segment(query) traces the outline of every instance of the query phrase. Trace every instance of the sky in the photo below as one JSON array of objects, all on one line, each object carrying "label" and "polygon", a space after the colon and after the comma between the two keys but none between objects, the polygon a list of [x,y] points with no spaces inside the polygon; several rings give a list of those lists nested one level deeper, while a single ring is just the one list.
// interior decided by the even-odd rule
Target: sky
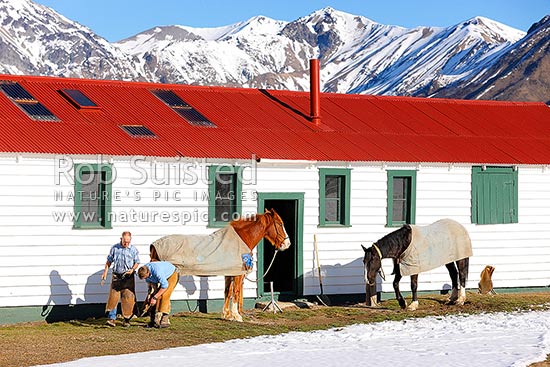
[{"label": "sky", "polygon": [[482,314],[473,316],[457,315],[411,319],[358,325],[313,332],[294,332],[273,336],[265,336],[156,351],[115,356],[93,357],[48,366],[65,367],[102,367],[107,366],[122,367],[151,366],[176,367],[182,366],[239,367],[259,366],[264,367],[296,366],[307,367],[361,366],[365,365],[401,367],[422,366],[514,367],[527,366],[534,362],[543,361],[550,352],[550,311],[530,311],[532,312]]},{"label": "sky", "polygon": [[262,15],[277,20],[292,21],[328,6],[355,15],[361,15],[379,23],[410,28],[418,26],[451,26],[477,16],[483,16],[520,30],[527,31],[530,26],[550,13],[550,0],[382,0],[335,0],[331,1],[319,0],[282,0],[270,1],[248,0],[205,0],[193,1],[171,0],[35,0],[35,2],[48,6],[70,19],[90,28],[95,33],[111,42],[115,42],[156,26],[179,25],[201,28],[221,27],[249,19],[255,16]]}]

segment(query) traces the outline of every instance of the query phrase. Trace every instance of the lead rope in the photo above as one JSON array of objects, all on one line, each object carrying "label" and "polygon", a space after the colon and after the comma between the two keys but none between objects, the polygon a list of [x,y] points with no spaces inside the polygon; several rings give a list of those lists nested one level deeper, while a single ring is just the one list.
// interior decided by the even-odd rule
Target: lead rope
[{"label": "lead rope", "polygon": [[249,279],[245,274],[245,279],[246,279],[251,282],[255,282],[256,283],[263,279],[267,274],[271,268],[274,262],[276,256],[279,250],[275,250],[272,260],[267,269],[261,277],[255,280],[253,280]]},{"label": "lead rope", "polygon": [[[245,274],[245,279],[249,280],[248,281],[257,283],[265,277],[271,268],[274,262],[276,256],[279,250],[277,248],[274,253],[273,257],[270,264],[267,269],[261,277],[255,280],[253,280],[249,279]],[[278,231],[277,224],[275,223],[273,223],[274,228],[276,233],[275,239],[276,241],[279,236],[279,232]],[[283,241],[287,239],[289,237],[285,237],[283,240]]]}]

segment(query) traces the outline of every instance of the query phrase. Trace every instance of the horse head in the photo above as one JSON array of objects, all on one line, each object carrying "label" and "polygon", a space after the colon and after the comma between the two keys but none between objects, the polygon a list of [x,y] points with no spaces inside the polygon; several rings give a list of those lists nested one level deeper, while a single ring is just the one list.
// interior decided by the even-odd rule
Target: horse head
[{"label": "horse head", "polygon": [[274,209],[268,210],[266,208],[264,215],[267,217],[271,218],[270,223],[266,229],[265,238],[269,240],[277,250],[283,251],[289,248],[291,244],[289,237],[285,229],[284,224],[281,218],[278,214]]},{"label": "horse head", "polygon": [[365,280],[367,285],[371,286],[375,285],[375,281],[377,273],[381,273],[382,265],[381,258],[381,254],[377,247],[375,242],[371,248],[365,248],[362,244],[361,246],[364,251],[364,256],[363,260],[365,273]]}]

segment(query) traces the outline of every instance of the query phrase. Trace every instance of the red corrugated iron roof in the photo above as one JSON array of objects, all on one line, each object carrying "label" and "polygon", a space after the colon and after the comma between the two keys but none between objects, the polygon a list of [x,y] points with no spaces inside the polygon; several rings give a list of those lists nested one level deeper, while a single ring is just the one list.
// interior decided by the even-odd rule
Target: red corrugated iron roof
[{"label": "red corrugated iron roof", "polygon": [[[331,94],[321,93],[321,123],[315,126],[309,119],[310,93],[250,89],[157,84],[149,83],[0,75],[0,80],[18,82],[61,121],[37,121],[30,118],[4,94],[0,92],[0,151],[25,153],[135,155],[170,157],[249,159],[253,156],[270,159],[333,161],[372,161],[516,164],[550,164],[550,108],[542,103],[449,100],[402,97]],[[213,123],[215,127],[193,126],[152,93],[151,89],[170,89]],[[78,109],[61,94],[60,89],[77,89],[98,105],[98,109]],[[143,125],[153,132],[157,137],[131,137],[119,125]]]}]

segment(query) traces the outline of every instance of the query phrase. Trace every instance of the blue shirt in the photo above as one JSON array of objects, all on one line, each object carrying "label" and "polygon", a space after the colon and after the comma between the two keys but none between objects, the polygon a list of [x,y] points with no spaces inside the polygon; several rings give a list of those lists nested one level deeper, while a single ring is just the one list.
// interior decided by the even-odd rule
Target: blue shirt
[{"label": "blue shirt", "polygon": [[124,273],[132,268],[135,264],[139,264],[139,254],[137,249],[131,243],[126,249],[119,242],[111,247],[110,251],[107,257],[107,262],[111,263],[113,267],[113,272],[119,274]]},{"label": "blue shirt", "polygon": [[146,282],[153,283],[160,283],[160,287],[164,289],[168,288],[168,283],[167,279],[175,272],[176,268],[172,263],[165,261],[157,261],[149,263],[144,265],[150,270],[150,274],[145,280]]}]

